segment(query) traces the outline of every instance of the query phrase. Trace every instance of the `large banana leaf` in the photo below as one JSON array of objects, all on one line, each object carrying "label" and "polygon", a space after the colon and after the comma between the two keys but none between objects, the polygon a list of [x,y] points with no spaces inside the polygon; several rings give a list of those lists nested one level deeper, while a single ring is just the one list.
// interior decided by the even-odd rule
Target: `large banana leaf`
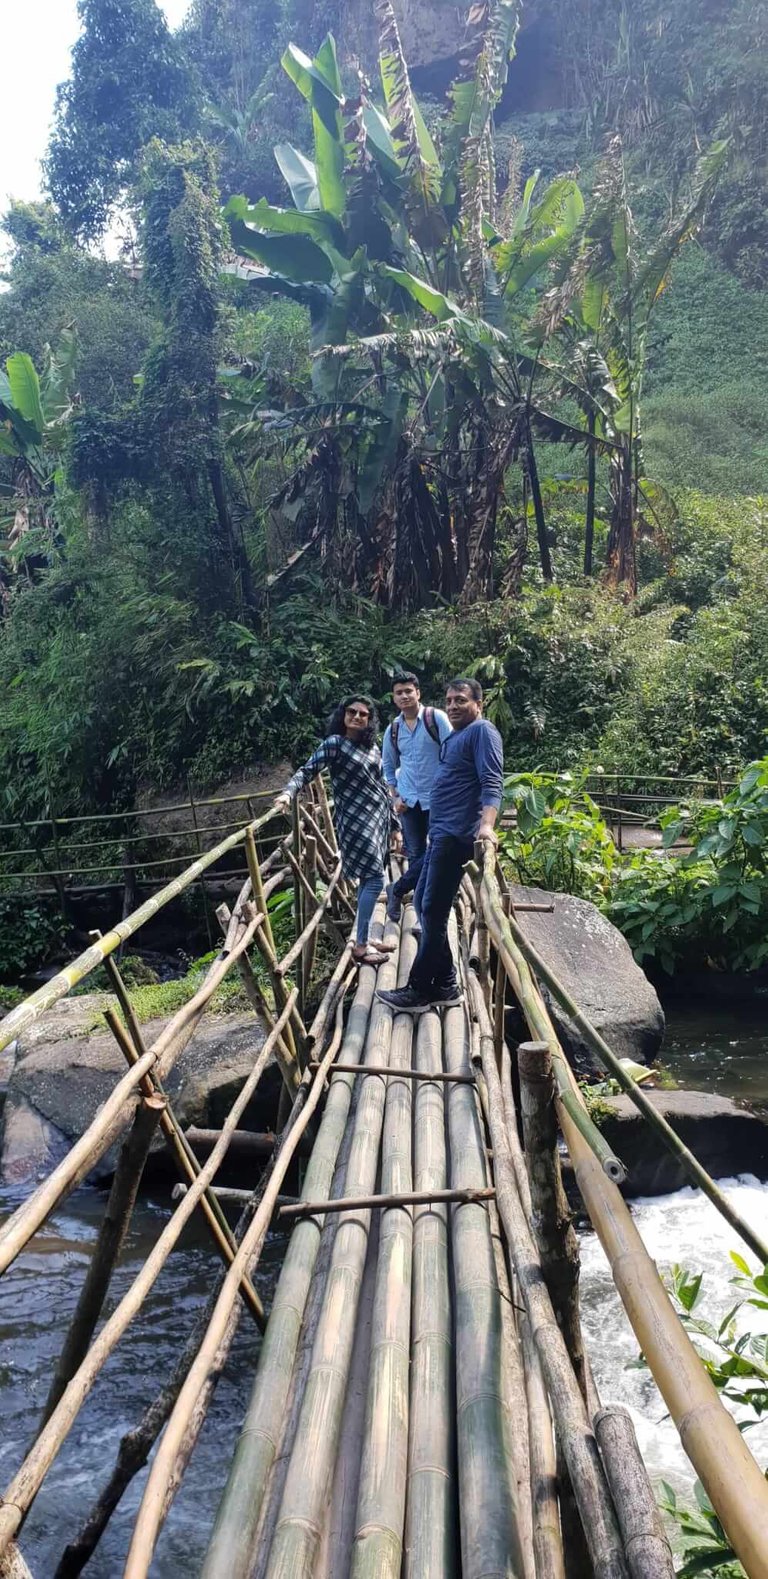
[{"label": "large banana leaf", "polygon": [[402,174],[402,165],[398,158],[390,126],[386,119],[374,104],[365,104],[362,114],[368,143],[381,169],[392,179],[398,179]]},{"label": "large banana leaf", "polygon": [[551,183],[540,203],[529,211],[526,223],[511,238],[494,249],[494,264],[503,282],[505,295],[514,296],[552,261],[564,253],[584,215],[584,201],[576,181],[571,177],[560,177]]},{"label": "large banana leaf", "polygon": [[442,171],[438,155],[413,94],[395,15],[389,0],[376,0],[375,12],[380,26],[379,61],[382,85],[396,155],[407,171],[422,208],[428,210],[439,202]]},{"label": "large banana leaf", "polygon": [[34,429],[39,440],[45,431],[45,419],[42,406],[39,378],[31,358],[27,353],[17,352],[7,358],[6,367],[12,403],[24,421]]},{"label": "large banana leaf", "polygon": [[46,423],[61,423],[67,416],[71,408],[70,396],[78,359],[78,343],[75,328],[69,327],[62,331],[55,348],[46,347],[46,367],[41,386],[41,397]]},{"label": "large banana leaf", "polygon": [[344,246],[344,232],[338,221],[330,214],[323,212],[303,212],[278,208],[271,205],[264,198],[252,206],[244,196],[236,196],[230,199],[224,211],[226,218],[237,219],[261,232],[286,235],[307,235],[322,246],[326,243],[337,249]]},{"label": "large banana leaf", "polygon": [[343,179],[344,165],[344,135],[341,109],[344,99],[333,37],[329,33],[313,61],[294,45],[289,45],[282,59],[283,68],[311,106],[317,179],[321,207],[339,219],[344,212],[346,197]]},{"label": "large banana leaf", "polygon": [[407,271],[384,265],[378,272],[403,288],[415,302],[429,312],[440,322],[450,319],[460,319],[465,316],[458,304],[454,302],[437,289]]},{"label": "large banana leaf", "polygon": [[327,255],[310,237],[303,235],[266,235],[247,226],[241,218],[233,217],[229,222],[233,244],[237,251],[262,263],[265,267],[288,280],[303,284],[330,284],[334,268]]},{"label": "large banana leaf", "polygon": [[293,200],[297,209],[302,212],[319,210],[321,205],[316,166],[305,155],[288,143],[275,145],[273,150],[276,161],[281,172],[290,189]]}]

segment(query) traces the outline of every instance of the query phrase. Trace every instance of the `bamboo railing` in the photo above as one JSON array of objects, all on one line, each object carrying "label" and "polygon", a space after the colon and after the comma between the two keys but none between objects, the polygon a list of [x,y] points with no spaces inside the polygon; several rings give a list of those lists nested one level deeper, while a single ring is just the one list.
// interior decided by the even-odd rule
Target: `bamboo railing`
[{"label": "bamboo railing", "polygon": [[[199,991],[147,1047],[114,964],[109,971],[125,1019],[109,1018],[130,1066],[80,1142],[0,1231],[0,1269],[11,1262],[117,1135],[129,1131],[77,1321],[66,1340],[44,1423],[0,1504],[0,1550],[9,1572],[28,1573],[16,1542],[30,1506],[108,1357],[143,1311],[145,1298],[194,1211],[202,1211],[222,1270],[166,1384],[119,1449],[114,1469],[57,1569],[56,1579],[80,1574],[126,1488],[157,1443],[123,1570],[127,1579],[145,1579],[244,1309],[263,1327],[252,1395],[203,1563],[203,1579],[286,1579],[297,1571],[327,1579],[563,1579],[579,1560],[602,1579],[672,1579],[672,1559],[628,1416],[598,1399],[578,1320],[578,1254],[562,1192],[556,1129],[564,1136],[587,1211],[609,1257],[617,1288],[688,1454],[750,1579],[768,1579],[768,1488],[689,1342],[615,1185],[625,1171],[589,1120],[537,984],[564,1002],[555,974],[534,952],[488,846],[461,888],[450,932],[464,988],[463,1007],[395,1017],[375,996],[375,987],[406,982],[416,949],[408,910],[399,929],[376,910],[373,930],[397,945],[378,968],[352,969],[347,934],[350,909],[325,791],[315,789],[268,860],[260,863],[254,837],[265,819],[239,830],[250,874],[231,913],[219,911],[225,943]],[[173,1115],[163,1082],[224,977],[234,968],[266,1032],[247,1079],[201,1161]],[[157,1123],[181,1176],[172,1211],[147,1259],[104,1325],[96,1327],[152,1134]],[[217,1175],[264,1069],[274,1053],[283,1078],[284,1125],[261,1181],[250,1191],[217,1188]],[[257,1289],[259,1261],[270,1224],[292,1229],[268,1318]],[[534,1041],[520,1057],[521,1112],[515,1103],[504,1003],[517,999]],[[268,906],[276,886],[295,893],[295,932],[281,960]],[[313,966],[321,932],[339,951],[321,1001],[311,1016]],[[73,965],[74,980],[118,947],[117,929]],[[288,1169],[311,1143],[298,1200],[284,1197]],[[45,1006],[36,994],[16,1021],[23,1029]],[[223,1211],[236,1203],[244,1209],[234,1231]],[[69,990],[63,972],[48,1003]]]}]

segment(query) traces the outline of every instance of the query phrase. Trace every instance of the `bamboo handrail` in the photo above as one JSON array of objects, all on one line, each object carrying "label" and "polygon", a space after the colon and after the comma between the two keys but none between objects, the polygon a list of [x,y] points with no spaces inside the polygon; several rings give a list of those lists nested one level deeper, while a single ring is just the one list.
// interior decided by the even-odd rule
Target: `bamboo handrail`
[{"label": "bamboo handrail", "polygon": [[[54,1411],[4,1495],[0,1509],[0,1554],[15,1536],[32,1501],[74,1422],[100,1371],[122,1335],[141,1307],[204,1191],[215,1175],[227,1149],[229,1135],[236,1127],[238,1119],[245,1109],[271,1055],[273,1044],[288,1017],[295,989],[276,1026],[265,1042],[258,1059],[232,1107],[223,1126],[220,1139],[203,1168],[172,1216],[127,1292],[97,1336]],[[235,1289],[239,1286],[241,1274],[247,1267],[240,1254],[241,1246],[226,1277],[236,1272]]]},{"label": "bamboo handrail", "polygon": [[4,1050],[23,1030],[69,991],[161,909],[181,893],[224,854],[244,841],[249,828],[253,833],[266,824],[276,813],[273,807],[263,815],[231,835],[200,857],[168,884],[86,950],[42,987],[38,989],[0,1022],[0,1052]]},{"label": "bamboo handrail", "polygon": [[[510,938],[504,940],[502,927],[502,946],[511,939],[517,946],[526,963],[545,984],[565,1012],[581,1032],[585,1040],[653,1128],[669,1151],[677,1158],[693,1183],[705,1194],[763,1264],[768,1263],[768,1244],[738,1213],[721,1190],[662,1115],[656,1110],[646,1094],[629,1073],[513,918],[501,916]],[[571,1111],[570,1117],[580,1124],[580,1116]],[[484,897],[488,897],[488,881],[484,885]]]},{"label": "bamboo handrail", "polygon": [[169,1023],[146,1054],[122,1077],[85,1132],[43,1183],[8,1219],[0,1231],[0,1273],[6,1270],[62,1198],[77,1186],[109,1148],[130,1117],[128,1100],[148,1073],[154,1069],[163,1079],[188,1040],[208,1001],[232,964],[248,946],[262,919],[258,914],[250,922],[242,938],[226,957],[215,961],[199,990]]}]

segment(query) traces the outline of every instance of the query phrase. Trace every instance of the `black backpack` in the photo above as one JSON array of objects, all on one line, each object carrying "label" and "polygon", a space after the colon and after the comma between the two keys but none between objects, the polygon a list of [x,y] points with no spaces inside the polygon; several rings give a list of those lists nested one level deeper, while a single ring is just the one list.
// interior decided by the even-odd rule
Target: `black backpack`
[{"label": "black backpack", "polygon": [[[440,744],[440,738],[439,727],[435,715],[435,708],[425,705],[423,716],[424,725],[429,736],[435,743]],[[400,755],[398,740],[400,720],[399,717],[392,722],[390,729],[390,738],[395,755],[396,767],[400,767]]]}]

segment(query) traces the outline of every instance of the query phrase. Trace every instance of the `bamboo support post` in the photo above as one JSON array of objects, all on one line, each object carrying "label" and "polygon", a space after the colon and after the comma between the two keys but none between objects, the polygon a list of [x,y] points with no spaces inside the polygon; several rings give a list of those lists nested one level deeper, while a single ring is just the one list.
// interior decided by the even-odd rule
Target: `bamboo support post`
[{"label": "bamboo support post", "polygon": [[625,1408],[612,1406],[598,1411],[593,1423],[621,1527],[631,1579],[673,1579],[675,1569],[672,1555],[644,1462],[641,1456],[631,1417]]},{"label": "bamboo support post", "polygon": [[[289,849],[284,846],[284,853],[294,880],[294,885],[299,884],[305,900],[310,900],[314,908],[319,903],[316,892],[310,885],[308,879]],[[328,887],[333,887],[333,898],[337,895],[341,879],[340,860],[338,855],[330,867],[323,866],[322,873]],[[343,944],[345,937],[342,924],[329,914],[327,920]],[[315,849],[315,864],[319,860],[316,847]],[[352,907],[348,907],[353,915]]]},{"label": "bamboo support post", "polygon": [[546,986],[577,1027],[590,1047],[647,1120],[670,1152],[678,1159],[692,1183],[704,1193],[734,1230],[764,1265],[768,1260],[768,1243],[744,1221],[714,1181],[633,1079],[545,961],[521,931],[511,916],[507,923],[512,937],[529,966]]},{"label": "bamboo support post", "polygon": [[505,1452],[509,1475],[512,1481],[512,1494],[518,1517],[519,1541],[523,1566],[522,1579],[536,1579],[533,1528],[530,1452],[524,1363],[505,1247],[495,1200],[490,1200],[488,1208],[499,1295],[502,1335],[502,1394],[504,1406]]},{"label": "bamboo support post", "polygon": [[145,1093],[138,1103],[130,1131],[122,1143],[104,1214],[75,1310],[58,1361],[41,1419],[41,1428],[45,1425],[86,1353],[100,1316],[116,1263],[128,1229],[145,1164],[165,1103],[163,1098],[153,1093]]},{"label": "bamboo support post", "polygon": [[[278,963],[268,910],[263,900],[263,881],[254,838],[246,837],[246,855],[255,902],[265,916],[265,923],[256,933],[256,942],[264,960],[271,984],[277,1012],[281,1012],[287,1001],[287,991],[284,983],[278,972]],[[285,1040],[299,1063],[299,1047],[303,1046],[306,1034],[302,1016],[295,1010],[286,1028]],[[281,856],[286,852],[281,849]]]},{"label": "bamboo support post", "polygon": [[[317,857],[317,841],[316,836],[308,836],[305,840],[305,862],[307,883],[313,897],[312,902],[317,905],[318,862]],[[317,944],[317,933],[316,931],[305,940],[302,967],[308,990],[313,975]],[[333,918],[329,914],[328,918],[329,924],[334,925]]]},{"label": "bamboo support post", "polygon": [[480,1025],[480,1054],[488,1094],[487,1117],[494,1153],[494,1170],[498,1207],[551,1403],[557,1429],[561,1440],[596,1576],[601,1579],[627,1579],[622,1543],[613,1506],[586,1408],[546,1288],[536,1245],[517,1189],[513,1159],[506,1130],[502,1090],[495,1058],[492,1026],[478,982],[470,979],[471,1000]]},{"label": "bamboo support post", "polygon": [[561,1126],[574,1168],[578,1188],[607,1257],[615,1283],[640,1346],[679,1433],[684,1448],[715,1509],[730,1542],[750,1579],[768,1579],[768,1485],[733,1419],[722,1402],[682,1326],[618,1189],[608,1180],[568,1114],[561,1114]]},{"label": "bamboo support post", "polygon": [[[322,1226],[315,1217],[297,1224],[292,1233],[273,1300],[269,1324],[262,1346],[252,1396],[217,1514],[213,1532],[201,1579],[249,1579],[256,1534],[269,1478],[281,1441],[292,1375],[302,1325],[321,1240]],[[353,1096],[353,1079],[341,1073],[333,1076],[304,1182],[304,1193],[329,1193]],[[348,1059],[363,1054],[375,986],[373,970],[361,971],[343,1042]],[[329,1017],[328,992],[309,1031],[319,1044]],[[338,1038],[341,1030],[341,1002],[336,1010]],[[338,1039],[334,1037],[331,1046],[335,1054]]]},{"label": "bamboo support post", "polygon": [[[450,1291],[448,1206],[433,1205],[414,1209],[412,1347],[408,1480],[404,1579],[454,1579],[458,1565],[457,1505],[454,1463],[454,1423],[452,1406],[453,1340]],[[414,1182],[416,1189],[433,1192],[447,1188],[448,1167],[445,1128],[445,1093],[440,1083],[419,1083],[415,1093]],[[420,1017],[416,1034],[416,1062],[425,1075],[442,1071],[442,1026],[436,1013]]]},{"label": "bamboo support post", "polygon": [[[237,960],[237,967],[245,993],[251,1005],[270,1030],[274,1028],[275,1016],[258,981],[252,964],[247,954],[242,954]],[[283,1086],[291,1098],[295,1097],[300,1081],[300,1075],[298,1062],[287,1040],[281,1036],[275,1044],[275,1053],[283,1081]],[[231,917],[228,907],[224,904],[218,907],[216,914],[222,928],[226,932]]]},{"label": "bamboo support post", "polygon": [[[518,1512],[506,1463],[498,1289],[488,1211],[479,1201],[455,1207],[450,1213],[456,1314],[456,1408],[462,1576],[466,1579],[479,1579],[483,1575],[524,1572]],[[476,1092],[461,1084],[446,1087],[447,1124],[450,1156],[450,1180],[452,1188],[482,1191],[486,1186],[487,1172]],[[443,1053],[448,1073],[469,1073],[469,1059],[464,1008],[451,1008],[443,1015]]]},{"label": "bamboo support post", "polygon": [[[124,1579],[146,1579],[158,1533],[168,1505],[167,1492],[177,1487],[177,1461],[188,1425],[222,1344],[238,1289],[239,1275],[258,1260],[269,1227],[276,1197],[295,1150],[317,1107],[323,1092],[325,1068],[321,1068],[314,1078],[304,1107],[285,1139],[263,1198],[226,1277],[211,1321],[197,1356],[175,1406],[152,1466],[137,1519],[125,1569]],[[325,1056],[325,1064],[329,1067],[335,1052],[332,1042]]]},{"label": "bamboo support post", "polygon": [[341,875],[341,863],[338,862],[323,898],[319,902],[315,900],[317,907],[314,913],[303,926],[294,943],[277,967],[277,974],[282,980],[295,967],[296,980],[307,981],[304,972],[304,951],[307,943],[316,932],[327,911]]},{"label": "bamboo support post", "polygon": [[321,773],[314,782],[316,787],[322,822],[333,854],[338,855],[338,845],[325,780]]},{"label": "bamboo support post", "polygon": [[35,1579],[19,1548],[14,1543],[0,1558],[0,1579]]},{"label": "bamboo support post", "polygon": [[[381,1193],[391,1198],[380,1219],[375,1283],[372,1305],[368,1383],[353,1544],[349,1579],[401,1579],[407,1480],[413,1224],[413,1214],[397,1199],[412,1194],[412,1085],[399,1074],[408,1064],[414,1027],[412,1017],[400,1014],[393,1022],[388,1061],[391,1072],[387,1084],[382,1142]],[[415,939],[409,933],[401,944],[398,966],[398,985],[406,983],[416,952]]]},{"label": "bamboo support post", "polygon": [[[183,1176],[193,1184],[200,1174],[201,1167],[181,1127],[173,1114],[162,1087],[155,1085],[149,1074],[141,1084],[146,1096],[158,1094],[163,1104],[160,1121],[164,1136]],[[224,1214],[210,1189],[206,1188],[200,1198],[199,1204],[218,1252],[227,1266],[231,1264],[236,1248],[233,1234]],[[129,1065],[135,1067],[140,1057],[138,1050],[112,1010],[108,1009],[105,1014],[106,1021]],[[245,1278],[243,1289],[243,1295],[261,1331],[266,1325],[266,1316],[262,1302],[250,1279]]]},{"label": "bamboo support post", "polygon": [[544,1277],[558,1324],[562,1332],[581,1391],[587,1403],[584,1348],[579,1311],[579,1248],[562,1182],[557,1146],[557,1126],[554,1106],[555,1084],[551,1058],[546,1043],[521,1043],[518,1049],[526,1164],[530,1182],[534,1229]]},{"label": "bamboo support post", "polygon": [[[296,943],[300,945],[303,940],[306,919],[304,897],[301,878],[295,874],[303,872],[303,830],[299,807],[298,796],[294,796],[291,805],[293,848],[291,865],[294,877],[293,888],[293,902],[294,926]],[[305,1014],[306,988],[300,946],[296,961],[295,977],[298,990],[299,1011],[303,1019]]]},{"label": "bamboo support post", "polygon": [[[226,1119],[219,1142],[197,1178],[167,1224],[127,1292],[97,1336],[46,1425],[40,1433],[17,1474],[6,1490],[0,1508],[0,1554],[4,1551],[17,1532],[38,1490],[103,1366],[122,1335],[141,1307],[203,1193],[215,1175],[227,1148],[229,1134],[234,1130],[254,1091],[270,1057],[275,1036],[271,1034]],[[237,1256],[226,1277],[237,1267],[239,1286],[241,1267]],[[290,1011],[287,1006],[277,1026],[280,1030]]]}]

